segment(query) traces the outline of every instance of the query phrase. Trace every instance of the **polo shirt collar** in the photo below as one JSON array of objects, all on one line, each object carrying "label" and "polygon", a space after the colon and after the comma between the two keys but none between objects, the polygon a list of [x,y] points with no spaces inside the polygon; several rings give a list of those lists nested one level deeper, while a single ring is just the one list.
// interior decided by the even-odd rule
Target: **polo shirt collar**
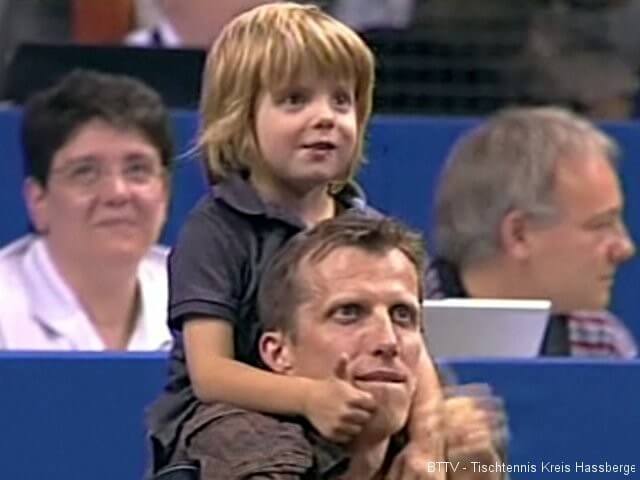
[{"label": "polo shirt collar", "polygon": [[249,181],[245,179],[239,174],[230,174],[230,175],[220,182],[213,186],[213,193],[214,198],[219,199],[234,209],[246,215],[267,215],[267,207]]},{"label": "polo shirt collar", "polygon": [[[264,203],[250,182],[239,174],[233,173],[219,183],[215,184],[213,188],[213,195],[215,199],[220,199],[231,207],[238,211],[247,215],[262,215],[277,218],[284,219],[291,222],[292,220],[284,209]],[[349,182],[342,190],[335,195],[337,202],[347,210],[352,209],[364,210],[366,208],[366,199],[363,191],[355,182]],[[297,220],[293,223],[299,223]]]}]

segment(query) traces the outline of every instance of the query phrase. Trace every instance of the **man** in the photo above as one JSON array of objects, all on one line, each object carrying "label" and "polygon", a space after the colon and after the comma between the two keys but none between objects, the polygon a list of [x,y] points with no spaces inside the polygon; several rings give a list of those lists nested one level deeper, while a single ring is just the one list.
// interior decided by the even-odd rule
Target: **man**
[{"label": "man", "polygon": [[193,48],[208,49],[213,41],[218,35],[226,23],[239,14],[261,4],[267,3],[273,0],[217,0],[213,3],[209,0],[159,0],[156,6],[156,18],[151,27],[138,30],[131,33],[124,39],[124,43],[130,46],[143,47],[174,48]]},{"label": "man", "polygon": [[[387,478],[389,467],[399,449],[416,386],[419,359],[426,354],[422,337],[422,251],[420,238],[390,220],[345,215],[325,222],[291,240],[276,257],[264,273],[259,293],[259,311],[264,330],[257,347],[266,368],[283,375],[296,375],[313,379],[333,377],[336,390],[348,382],[372,394],[376,401],[376,409],[355,439],[343,447],[324,440],[303,420],[265,415],[218,404],[199,407],[183,429],[174,461],[190,460],[200,462],[202,479],[356,479],[361,480]],[[491,426],[501,423],[501,413],[487,401],[475,402],[470,398],[459,397],[440,404],[440,391],[434,391],[431,417],[433,457],[424,459],[425,473],[429,462],[442,461],[442,440],[447,442],[448,460],[467,462],[469,472],[474,467],[470,462],[495,463],[498,458],[493,447]],[[487,479],[500,478],[494,474],[479,474],[472,478]],[[445,478],[442,470],[426,478]],[[400,478],[401,472],[395,472],[393,478]]]},{"label": "man", "polygon": [[551,299],[553,313],[541,351],[542,355],[633,357],[637,350],[629,330],[609,313],[574,313],[581,311],[600,311],[607,306],[617,266],[634,255],[634,247],[622,219],[623,199],[615,167],[617,148],[614,141],[585,120],[560,108],[542,108],[521,108],[503,111],[466,135],[458,142],[446,163],[437,194],[435,235],[438,258],[432,263],[428,278],[430,296]]}]

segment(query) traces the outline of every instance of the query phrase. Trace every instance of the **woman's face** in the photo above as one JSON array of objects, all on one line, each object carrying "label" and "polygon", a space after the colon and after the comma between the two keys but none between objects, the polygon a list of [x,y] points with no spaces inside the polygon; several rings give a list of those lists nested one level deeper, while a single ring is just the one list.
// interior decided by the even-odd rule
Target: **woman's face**
[{"label": "woman's face", "polygon": [[44,187],[32,179],[28,180],[25,189],[32,221],[38,231],[44,235],[53,253],[87,261],[107,260],[117,262],[138,262],[158,238],[166,218],[169,192],[168,178],[158,150],[139,132],[117,128],[99,120],[94,120],[78,129],[53,157],[48,182]]}]

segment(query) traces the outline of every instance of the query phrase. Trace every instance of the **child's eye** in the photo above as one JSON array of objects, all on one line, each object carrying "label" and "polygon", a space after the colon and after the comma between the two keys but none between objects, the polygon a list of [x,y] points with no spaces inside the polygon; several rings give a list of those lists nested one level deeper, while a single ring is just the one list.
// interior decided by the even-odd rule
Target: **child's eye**
[{"label": "child's eye", "polygon": [[303,104],[306,98],[303,92],[289,92],[283,96],[281,102],[286,105],[295,106]]},{"label": "child's eye", "polygon": [[353,97],[349,92],[343,91],[339,91],[334,94],[334,102],[339,106],[350,106],[353,102]]}]

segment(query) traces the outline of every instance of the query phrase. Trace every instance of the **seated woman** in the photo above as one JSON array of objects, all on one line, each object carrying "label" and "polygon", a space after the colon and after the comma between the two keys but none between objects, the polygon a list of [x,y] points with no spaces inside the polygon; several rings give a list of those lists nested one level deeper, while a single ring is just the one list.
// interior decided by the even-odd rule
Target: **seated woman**
[{"label": "seated woman", "polygon": [[170,172],[173,150],[168,114],[158,94],[132,78],[76,70],[56,85],[33,96],[25,108],[22,127],[22,139],[25,163],[24,195],[34,232],[15,241],[0,251],[0,348],[39,350],[149,350],[168,349],[171,338],[166,325],[167,283],[165,247],[155,246],[166,218],[170,186]]}]

